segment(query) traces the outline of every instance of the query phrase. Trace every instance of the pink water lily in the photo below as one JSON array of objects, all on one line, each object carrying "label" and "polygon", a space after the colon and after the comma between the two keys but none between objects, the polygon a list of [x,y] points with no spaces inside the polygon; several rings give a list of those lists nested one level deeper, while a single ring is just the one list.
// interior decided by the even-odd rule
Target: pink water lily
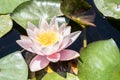
[{"label": "pink water lily", "polygon": [[77,58],[78,56],[79,58],[79,53],[75,51],[69,49],[65,49],[69,46],[75,41],[80,34],[82,32],[78,31],[75,32],[71,33],[69,32],[71,32],[71,28],[70,26],[66,26],[66,24],[62,24],[59,28],[56,18],[53,18],[50,23],[49,25],[48,23],[44,18],[40,21],[39,26],[40,27],[37,27],[31,23],[28,23],[28,27],[27,32],[28,36],[20,35],[21,39],[16,41],[18,44],[26,50],[31,52],[37,54],[31,61],[29,67],[30,65],[30,70],[34,72],[35,71],[41,70],[42,69],[46,67],[51,62],[65,61]]}]

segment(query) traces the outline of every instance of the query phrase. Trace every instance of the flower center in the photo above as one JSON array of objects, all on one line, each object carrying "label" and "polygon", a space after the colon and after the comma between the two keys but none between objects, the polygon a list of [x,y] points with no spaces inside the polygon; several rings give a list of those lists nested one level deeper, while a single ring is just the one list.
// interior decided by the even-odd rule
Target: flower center
[{"label": "flower center", "polygon": [[56,32],[52,31],[45,31],[41,32],[38,36],[37,39],[40,44],[44,46],[47,46],[55,44],[58,40],[58,34]]}]

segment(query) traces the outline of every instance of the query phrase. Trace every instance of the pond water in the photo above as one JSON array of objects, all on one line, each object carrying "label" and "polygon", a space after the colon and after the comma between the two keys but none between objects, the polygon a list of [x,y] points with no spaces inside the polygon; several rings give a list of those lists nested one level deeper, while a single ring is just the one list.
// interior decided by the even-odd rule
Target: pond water
[{"label": "pond water", "polygon": [[[92,1],[90,2],[89,0],[88,2],[93,5],[93,9],[94,8],[96,12],[96,16],[94,24],[95,22],[96,26],[97,27],[88,27],[86,31],[87,31],[87,37],[88,43],[94,42],[95,41],[108,39],[113,38],[117,44],[120,49],[120,31],[119,31],[108,22],[106,18],[102,17],[104,16],[100,14],[95,7]],[[10,53],[14,52],[18,50],[21,50],[21,47],[20,46],[16,44],[16,40],[18,40],[20,35],[19,31],[15,28],[21,27],[14,22],[15,23],[13,28],[9,33],[4,36],[5,37],[0,38],[0,58]],[[83,34],[81,34],[77,40],[76,40],[74,44],[72,44],[69,48],[73,49],[77,51],[79,51],[82,46]]]}]

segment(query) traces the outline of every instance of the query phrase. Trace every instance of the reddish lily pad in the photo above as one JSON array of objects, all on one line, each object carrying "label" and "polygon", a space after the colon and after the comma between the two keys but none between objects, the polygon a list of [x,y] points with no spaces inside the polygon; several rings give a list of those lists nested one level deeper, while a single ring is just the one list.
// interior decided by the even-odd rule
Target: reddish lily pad
[{"label": "reddish lily pad", "polygon": [[82,0],[62,0],[61,6],[61,10],[65,16],[74,21],[80,25],[85,25],[85,26],[82,26],[82,28],[86,28],[84,27],[87,25],[94,26],[96,26],[92,23],[94,20],[94,16],[95,18],[94,11],[91,10],[92,6],[91,8],[91,4],[90,6],[86,1]]}]

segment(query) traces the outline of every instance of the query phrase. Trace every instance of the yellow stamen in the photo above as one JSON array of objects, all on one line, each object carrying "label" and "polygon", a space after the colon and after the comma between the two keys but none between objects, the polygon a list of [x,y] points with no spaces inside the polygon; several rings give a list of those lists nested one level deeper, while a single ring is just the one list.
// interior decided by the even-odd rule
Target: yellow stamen
[{"label": "yellow stamen", "polygon": [[58,40],[58,34],[54,31],[43,31],[45,32],[41,32],[40,35],[39,33],[37,39],[40,44],[44,46],[47,46],[55,44]]}]

